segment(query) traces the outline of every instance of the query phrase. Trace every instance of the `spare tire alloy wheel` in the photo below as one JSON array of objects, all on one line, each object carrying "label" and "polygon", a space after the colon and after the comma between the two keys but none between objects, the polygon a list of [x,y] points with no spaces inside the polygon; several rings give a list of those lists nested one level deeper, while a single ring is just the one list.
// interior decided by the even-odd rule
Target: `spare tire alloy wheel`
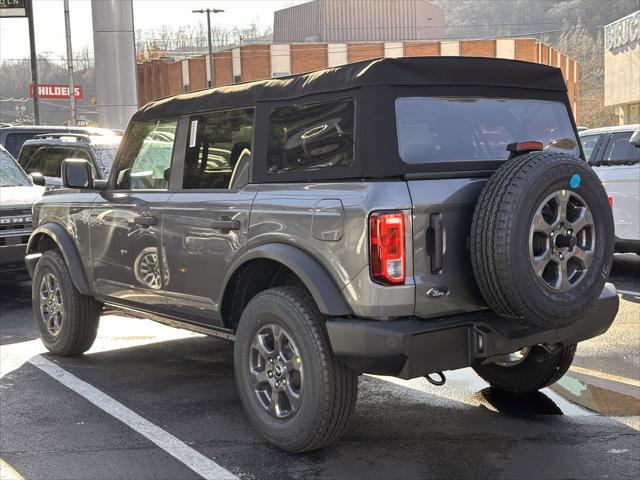
[{"label": "spare tire alloy wheel", "polygon": [[291,335],[283,328],[274,324],[268,324],[255,334],[250,350],[249,367],[256,397],[264,409],[274,418],[285,418],[296,413],[301,401],[303,382],[303,363],[297,347],[292,339]]},{"label": "spare tire alloy wheel", "polygon": [[559,190],[546,197],[536,210],[530,232],[530,259],[534,270],[544,285],[556,291],[566,292],[573,288],[586,277],[587,270],[591,264],[596,241],[592,214],[584,199],[576,193],[568,190]]},{"label": "spare tire alloy wheel", "polygon": [[585,161],[567,154],[548,151],[527,153],[507,160],[486,183],[475,208],[470,237],[471,259],[476,282],[486,302],[493,311],[517,324],[546,329],[565,327],[576,322],[590,310],[601,294],[613,259],[614,237],[613,217],[606,193],[598,177]]}]

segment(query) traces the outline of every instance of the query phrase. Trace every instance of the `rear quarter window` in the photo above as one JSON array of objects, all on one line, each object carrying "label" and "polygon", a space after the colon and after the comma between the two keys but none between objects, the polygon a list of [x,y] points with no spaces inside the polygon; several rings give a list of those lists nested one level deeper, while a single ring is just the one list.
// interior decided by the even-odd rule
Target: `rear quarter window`
[{"label": "rear quarter window", "polygon": [[405,163],[416,164],[438,162],[507,160],[509,153],[506,148],[509,143],[525,141],[541,141],[546,148],[579,156],[580,152],[577,139],[565,105],[558,102],[537,100],[465,97],[404,97],[396,100],[396,120],[400,156]]},{"label": "rear quarter window", "polygon": [[269,126],[268,169],[269,173],[297,171],[311,171],[350,166],[354,157],[354,101],[349,99],[335,101],[273,108],[270,115]]}]

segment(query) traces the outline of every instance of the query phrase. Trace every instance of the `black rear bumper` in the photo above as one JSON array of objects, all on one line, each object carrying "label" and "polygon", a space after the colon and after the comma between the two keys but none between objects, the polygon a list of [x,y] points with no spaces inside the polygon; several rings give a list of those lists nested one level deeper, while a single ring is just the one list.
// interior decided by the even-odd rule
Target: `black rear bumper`
[{"label": "black rear bumper", "polygon": [[358,372],[395,376],[406,379],[417,377],[430,373],[467,367],[473,364],[475,360],[516,351],[526,346],[542,344],[573,344],[605,333],[613,322],[618,310],[619,302],[616,288],[611,284],[606,284],[601,296],[589,313],[570,327],[542,330],[517,325],[498,317],[492,310],[433,319],[422,319],[414,318],[392,321],[329,319],[326,324],[334,353],[342,362]]}]

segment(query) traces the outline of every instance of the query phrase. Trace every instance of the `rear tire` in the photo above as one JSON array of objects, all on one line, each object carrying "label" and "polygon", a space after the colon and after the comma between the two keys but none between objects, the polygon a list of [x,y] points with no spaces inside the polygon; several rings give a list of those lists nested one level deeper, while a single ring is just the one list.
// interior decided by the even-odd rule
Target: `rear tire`
[{"label": "rear tire", "polygon": [[102,304],[90,297],[79,293],[72,280],[69,271],[62,255],[57,250],[49,250],[44,253],[36,265],[32,286],[32,295],[33,315],[43,343],[48,350],[56,355],[67,356],[79,355],[90,349],[97,335]]},{"label": "rear tire", "polygon": [[483,364],[478,361],[473,367],[477,374],[495,389],[520,394],[534,392],[546,387],[558,381],[567,371],[570,367],[574,358],[576,350],[576,344],[566,346],[558,345],[551,353],[541,346],[532,346],[525,359],[513,366],[502,366],[495,363]]},{"label": "rear tire", "polygon": [[[247,417],[256,430],[273,445],[288,452],[303,452],[318,449],[337,440],[346,429],[357,398],[357,375],[337,360],[332,352],[324,323],[325,318],[319,311],[311,295],[303,288],[287,286],[270,289],[256,295],[244,310],[237,330],[234,351],[234,364],[237,387]],[[299,395],[291,401],[288,389],[285,396],[284,383]],[[297,362],[299,368],[295,374],[292,364]],[[268,408],[277,402],[278,408]],[[278,378],[281,387],[275,386]],[[279,338],[276,350],[276,334]]]}]

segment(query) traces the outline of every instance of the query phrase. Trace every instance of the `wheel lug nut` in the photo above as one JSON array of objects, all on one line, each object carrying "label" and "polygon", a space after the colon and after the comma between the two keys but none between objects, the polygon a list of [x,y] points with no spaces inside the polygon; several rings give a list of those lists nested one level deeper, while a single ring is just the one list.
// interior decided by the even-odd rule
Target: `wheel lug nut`
[{"label": "wheel lug nut", "polygon": [[279,382],[275,382],[275,386],[278,387],[279,387]]},{"label": "wheel lug nut", "polygon": [[272,358],[270,358],[269,361],[270,364],[273,364],[274,363],[274,359]]},{"label": "wheel lug nut", "polygon": [[269,370],[267,373],[267,376],[270,378],[274,377],[273,376],[273,372]]}]

